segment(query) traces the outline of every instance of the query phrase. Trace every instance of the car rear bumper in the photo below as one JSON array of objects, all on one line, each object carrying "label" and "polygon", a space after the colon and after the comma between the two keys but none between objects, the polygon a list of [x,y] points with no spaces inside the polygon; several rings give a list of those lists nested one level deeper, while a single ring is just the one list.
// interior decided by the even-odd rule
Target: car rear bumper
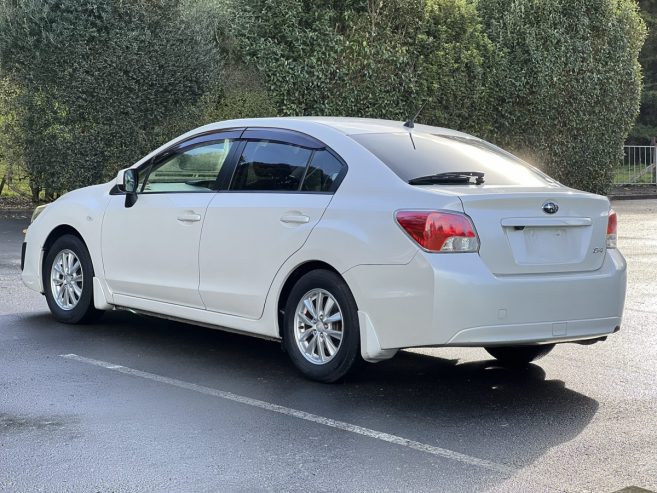
[{"label": "car rear bumper", "polygon": [[409,264],[393,266],[369,265],[358,266],[343,274],[354,293],[359,309],[368,314],[381,348],[386,349],[423,346],[477,346],[551,343],[598,338],[613,333],[621,322],[626,286],[626,263],[619,251],[609,249],[601,268],[595,271],[576,273],[497,276],[492,274],[477,254],[433,254],[419,252]]},{"label": "car rear bumper", "polygon": [[620,330],[621,317],[611,317],[609,318],[565,321],[509,325],[494,325],[465,329],[457,333],[448,341],[447,346],[490,346],[514,344],[524,345],[569,342],[603,337]]}]

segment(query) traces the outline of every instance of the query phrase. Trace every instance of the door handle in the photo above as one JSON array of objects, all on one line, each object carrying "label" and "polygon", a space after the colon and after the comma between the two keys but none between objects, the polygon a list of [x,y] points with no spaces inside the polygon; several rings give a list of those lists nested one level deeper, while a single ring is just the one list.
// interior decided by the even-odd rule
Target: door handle
[{"label": "door handle", "polygon": [[189,214],[184,214],[177,217],[178,221],[184,222],[186,223],[197,222],[201,220],[201,216],[200,214],[192,213],[187,213]]},{"label": "door handle", "polygon": [[304,224],[310,222],[310,217],[302,214],[286,214],[288,215],[283,215],[280,219],[281,222],[289,224]]}]

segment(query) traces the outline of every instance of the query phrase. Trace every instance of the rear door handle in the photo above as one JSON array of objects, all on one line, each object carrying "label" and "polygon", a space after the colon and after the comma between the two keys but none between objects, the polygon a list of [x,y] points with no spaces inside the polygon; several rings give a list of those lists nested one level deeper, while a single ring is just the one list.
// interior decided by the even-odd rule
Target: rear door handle
[{"label": "rear door handle", "polygon": [[197,222],[201,220],[201,216],[200,214],[192,213],[187,213],[189,214],[184,214],[177,217],[178,221],[184,222],[186,223]]},{"label": "rear door handle", "polygon": [[302,214],[285,214],[280,219],[281,222],[289,224],[304,224],[310,222],[310,217]]}]

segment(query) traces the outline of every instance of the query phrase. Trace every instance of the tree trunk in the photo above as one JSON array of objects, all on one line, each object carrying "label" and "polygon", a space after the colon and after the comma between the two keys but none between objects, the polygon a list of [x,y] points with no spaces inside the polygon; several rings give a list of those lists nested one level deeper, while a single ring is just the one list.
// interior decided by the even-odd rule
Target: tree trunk
[{"label": "tree trunk", "polygon": [[39,202],[40,188],[39,186],[31,182],[30,185],[32,196],[32,201],[33,203],[37,203]]},{"label": "tree trunk", "polygon": [[0,195],[2,195],[3,190],[5,186],[7,179],[6,181],[6,176],[5,174],[2,178],[2,179],[0,182]]}]

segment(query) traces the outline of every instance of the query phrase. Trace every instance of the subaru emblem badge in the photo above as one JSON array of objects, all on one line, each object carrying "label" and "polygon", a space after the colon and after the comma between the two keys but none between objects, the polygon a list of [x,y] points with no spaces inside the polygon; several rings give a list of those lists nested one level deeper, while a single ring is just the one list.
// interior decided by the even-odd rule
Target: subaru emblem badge
[{"label": "subaru emblem badge", "polygon": [[543,204],[542,209],[544,213],[549,214],[555,214],[558,210],[559,208],[557,204],[553,202],[547,202]]}]

